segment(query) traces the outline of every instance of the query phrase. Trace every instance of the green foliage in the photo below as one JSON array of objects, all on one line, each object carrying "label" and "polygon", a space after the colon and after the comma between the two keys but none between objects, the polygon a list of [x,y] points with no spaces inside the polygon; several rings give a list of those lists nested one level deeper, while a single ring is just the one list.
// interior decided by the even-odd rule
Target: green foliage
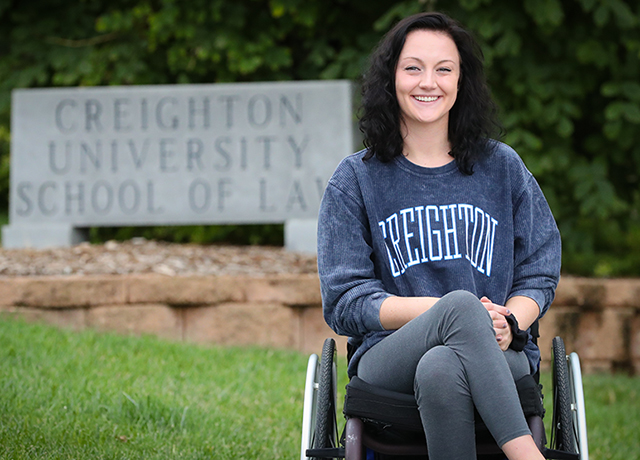
[{"label": "green foliage", "polygon": [[10,167],[10,134],[8,126],[0,124],[0,210],[7,210],[8,208],[9,185]]},{"label": "green foliage", "polygon": [[[171,0],[141,0],[135,3],[120,1],[90,1],[72,2],[43,0],[26,3],[5,0],[5,9],[0,9],[3,48],[0,52],[0,111],[7,115],[9,90],[17,87],[88,85],[117,85],[308,79],[341,76],[357,77],[362,69],[362,59],[378,37],[368,29],[384,10],[384,2],[380,0],[357,5],[345,0],[320,1],[292,0],[240,0],[232,2],[221,0],[195,0],[187,4]],[[358,63],[346,62],[358,55]]]},{"label": "green foliage", "polygon": [[249,225],[179,226],[133,227],[95,227],[90,230],[90,239],[93,244],[111,240],[125,241],[135,237],[141,237],[151,240],[169,241],[180,243],[191,243],[204,244],[222,242],[241,245],[257,245],[280,246],[284,245],[284,229],[282,224],[271,224],[267,225]]},{"label": "green foliage", "polygon": [[336,78],[358,79],[373,46],[391,25],[408,14],[436,8],[452,15],[475,32],[484,49],[490,85],[502,109],[502,118],[507,131],[505,141],[516,149],[539,180],[563,234],[565,271],[577,274],[605,276],[640,275],[640,16],[640,4],[630,0],[409,0],[390,5],[387,1],[309,0],[196,0],[186,3],[173,0],[106,1],[0,0],[0,196],[6,196],[10,89],[22,87],[51,86],[157,84]]},{"label": "green foliage", "polygon": [[[73,2],[42,0],[27,2],[0,0],[0,198],[0,209],[7,209],[10,90],[23,87],[203,83],[241,81],[286,80],[330,78],[357,78],[361,73],[369,51],[379,36],[370,30],[370,25],[386,9],[386,1],[375,0],[362,4],[339,0],[309,2],[305,0],[196,0],[186,3],[169,0],[113,1],[89,1]],[[283,244],[282,225],[261,226],[216,226],[101,229],[92,229],[92,240],[122,239],[134,236],[201,243],[222,241],[246,244]]]},{"label": "green foliage", "polygon": [[[495,0],[482,8],[476,7],[456,11],[456,17],[476,30],[483,40],[489,68],[490,85],[505,114],[503,118],[508,134],[505,140],[517,150],[538,179],[549,200],[563,235],[565,270],[577,274],[605,276],[640,275],[640,215],[639,176],[640,164],[640,86],[637,82],[640,74],[640,4],[620,0],[582,1],[555,0],[514,2]],[[491,31],[485,27],[490,21]]]},{"label": "green foliage", "polygon": [[[576,274],[603,276],[640,275],[640,40],[640,3],[620,0],[526,0],[519,2],[508,0],[439,0],[436,6],[462,22],[473,31],[482,43],[491,88],[502,109],[502,119],[507,131],[505,141],[516,149],[540,183],[549,201],[563,236],[563,266],[565,271]],[[386,29],[399,18],[425,9],[424,2],[412,0],[395,4],[376,24],[377,29]]]}]

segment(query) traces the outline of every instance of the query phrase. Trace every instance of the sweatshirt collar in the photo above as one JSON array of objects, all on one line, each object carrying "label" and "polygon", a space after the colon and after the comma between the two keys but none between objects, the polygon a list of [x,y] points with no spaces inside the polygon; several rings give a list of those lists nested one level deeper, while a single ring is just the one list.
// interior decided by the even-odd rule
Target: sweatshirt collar
[{"label": "sweatshirt collar", "polygon": [[458,169],[457,164],[455,160],[443,166],[433,168],[425,167],[417,165],[401,155],[400,155],[395,158],[395,162],[403,169],[414,174],[425,176],[435,176],[449,173]]}]

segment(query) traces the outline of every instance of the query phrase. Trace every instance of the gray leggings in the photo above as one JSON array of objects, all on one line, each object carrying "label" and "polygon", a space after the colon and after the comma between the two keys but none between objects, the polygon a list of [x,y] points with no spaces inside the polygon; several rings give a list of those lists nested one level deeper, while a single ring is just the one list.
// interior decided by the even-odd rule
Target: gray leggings
[{"label": "gray leggings", "polygon": [[467,291],[455,291],[443,297],[432,308],[374,346],[363,355],[358,365],[357,375],[364,381],[393,391],[415,394],[426,436],[430,460],[449,459],[475,459],[474,405],[499,446],[522,435],[530,434],[521,408],[514,381],[529,372],[529,363],[524,353],[511,350],[504,352],[499,348],[490,315],[477,297]]}]

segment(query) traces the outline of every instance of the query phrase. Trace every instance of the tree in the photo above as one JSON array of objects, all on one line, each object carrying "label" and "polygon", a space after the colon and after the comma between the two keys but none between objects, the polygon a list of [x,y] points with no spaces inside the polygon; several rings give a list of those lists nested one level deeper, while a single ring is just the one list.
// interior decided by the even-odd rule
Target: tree
[{"label": "tree", "polygon": [[[386,1],[353,2],[346,0],[309,1],[305,0],[194,0],[188,3],[169,0],[142,0],[137,2],[94,0],[75,2],[60,0],[35,0],[31,2],[0,0],[0,209],[8,209],[10,93],[13,88],[69,86],[206,83],[358,77],[369,51],[379,37],[370,26],[388,7]],[[148,236],[184,240],[207,241],[222,239],[259,243],[282,241],[282,232],[272,226],[186,228],[121,229],[115,234],[124,237],[142,233]],[[94,230],[101,236],[113,236],[114,232],[108,229]]]},{"label": "tree", "polygon": [[[173,0],[110,1],[0,1],[0,174],[7,174],[10,90],[17,87],[181,83],[338,78],[357,79],[364,69],[369,52],[385,31],[402,16],[434,8],[450,14],[471,29],[481,41],[486,59],[489,82],[502,109],[502,118],[507,131],[505,141],[515,148],[538,179],[552,207],[563,236],[565,271],[591,275],[640,275],[640,3],[624,0],[405,0],[390,7],[388,1],[334,0],[196,0],[186,3]],[[6,185],[0,185],[0,191],[6,198]]]}]

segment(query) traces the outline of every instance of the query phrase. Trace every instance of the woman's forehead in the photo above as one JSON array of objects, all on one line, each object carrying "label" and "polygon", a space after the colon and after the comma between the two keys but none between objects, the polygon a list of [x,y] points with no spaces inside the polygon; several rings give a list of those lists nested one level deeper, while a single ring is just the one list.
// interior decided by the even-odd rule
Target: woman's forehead
[{"label": "woman's forehead", "polygon": [[436,61],[450,60],[457,64],[460,60],[459,53],[455,43],[450,36],[442,32],[427,30],[414,30],[407,35],[405,42],[400,54],[400,59],[414,59],[422,61],[429,60],[429,61],[438,60]]}]

